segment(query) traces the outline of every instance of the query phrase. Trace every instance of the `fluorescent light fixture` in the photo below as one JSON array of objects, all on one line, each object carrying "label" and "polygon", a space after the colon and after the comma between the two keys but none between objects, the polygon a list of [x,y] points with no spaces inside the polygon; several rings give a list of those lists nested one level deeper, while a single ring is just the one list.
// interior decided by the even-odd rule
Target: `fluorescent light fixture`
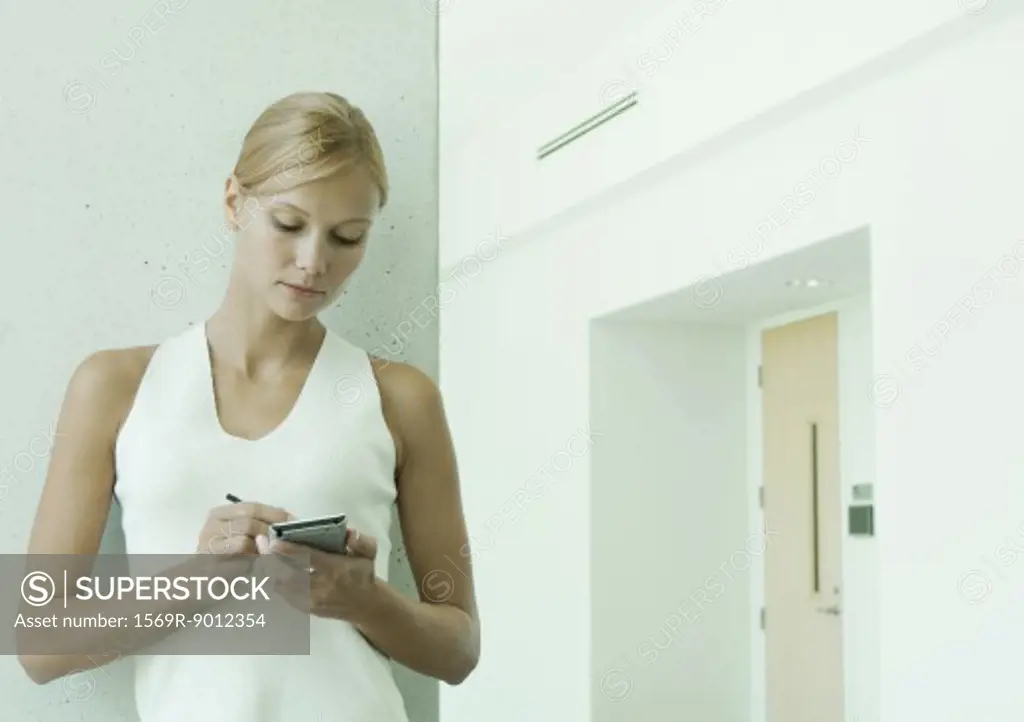
[{"label": "fluorescent light fixture", "polygon": [[825,287],[831,285],[831,282],[823,279],[810,278],[808,279],[794,279],[786,282],[787,287],[798,288],[815,289]]}]

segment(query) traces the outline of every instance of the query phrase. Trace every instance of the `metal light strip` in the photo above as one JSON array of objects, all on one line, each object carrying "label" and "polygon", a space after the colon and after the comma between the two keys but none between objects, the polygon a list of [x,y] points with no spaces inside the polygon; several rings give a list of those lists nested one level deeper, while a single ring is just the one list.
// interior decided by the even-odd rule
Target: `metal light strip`
[{"label": "metal light strip", "polygon": [[537,152],[537,159],[540,160],[560,149],[636,105],[638,101],[638,92],[634,90],[621,99],[610,105],[598,113],[583,121],[558,137],[540,147]]}]

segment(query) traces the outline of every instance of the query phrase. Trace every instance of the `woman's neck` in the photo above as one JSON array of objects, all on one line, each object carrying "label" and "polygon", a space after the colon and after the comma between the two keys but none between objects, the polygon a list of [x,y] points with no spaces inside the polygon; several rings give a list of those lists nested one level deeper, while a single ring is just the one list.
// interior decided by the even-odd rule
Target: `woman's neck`
[{"label": "woman's neck", "polygon": [[275,372],[294,365],[307,366],[316,356],[327,330],[316,316],[304,321],[291,321],[281,318],[267,309],[260,313],[245,312],[224,303],[204,324],[207,340],[219,363],[233,368],[249,378]]}]

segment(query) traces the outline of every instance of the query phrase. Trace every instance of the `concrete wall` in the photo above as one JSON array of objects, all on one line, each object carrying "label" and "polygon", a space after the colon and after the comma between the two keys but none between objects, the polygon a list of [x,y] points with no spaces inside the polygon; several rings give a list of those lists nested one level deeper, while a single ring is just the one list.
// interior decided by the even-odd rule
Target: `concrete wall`
[{"label": "concrete wall", "polygon": [[[381,136],[393,183],[392,199],[381,220],[366,261],[340,305],[324,315],[325,322],[354,341],[437,373],[437,323],[399,325],[434,289],[437,279],[437,131],[436,16],[418,2],[385,2],[356,6],[317,1],[296,8],[231,0],[214,4],[182,0],[110,0],[97,6],[44,1],[33,6],[0,6],[0,64],[8,71],[0,81],[0,161],[4,168],[0,206],[4,223],[5,280],[0,286],[0,399],[0,469],[4,473],[0,546],[4,553],[22,553],[44,478],[50,433],[71,371],[84,356],[97,348],[153,343],[209,316],[221,298],[232,256],[230,243],[219,236],[223,182],[234,161],[244,132],[266,104],[297,90],[333,90],[363,106]],[[11,655],[0,659],[0,689],[6,699],[3,719],[119,722],[135,719],[127,663],[40,688],[32,686]],[[402,671],[398,675],[413,721],[437,720],[437,683]],[[400,550],[392,565],[398,584],[415,594]],[[113,518],[108,543],[117,545],[117,518]]]}]

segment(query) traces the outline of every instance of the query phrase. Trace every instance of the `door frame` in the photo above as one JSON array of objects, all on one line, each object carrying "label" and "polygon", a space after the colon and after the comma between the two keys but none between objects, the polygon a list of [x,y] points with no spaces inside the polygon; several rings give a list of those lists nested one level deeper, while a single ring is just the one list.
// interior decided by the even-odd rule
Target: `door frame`
[{"label": "door frame", "polygon": [[[758,492],[763,482],[763,435],[762,402],[758,379],[758,371],[762,358],[761,336],[764,331],[832,312],[837,313],[837,332],[838,354],[842,353],[842,328],[845,312],[854,308],[865,300],[859,295],[803,308],[791,312],[762,319],[749,325],[747,329],[747,370],[748,532],[751,536],[763,533],[764,521]],[[765,603],[764,555],[753,555],[750,570],[751,613],[749,617],[751,646],[751,705],[750,718],[752,722],[766,722],[767,713],[766,702],[767,684],[765,658],[766,654],[765,635],[761,628],[760,610]],[[840,519],[841,539],[845,538],[846,525],[843,511],[846,507],[846,497],[841,468],[840,473]],[[842,626],[843,634],[843,672],[844,690],[849,690],[846,681],[847,664],[846,627],[845,622]],[[842,376],[842,361],[840,355],[838,387],[841,402]],[[842,439],[843,411],[840,403],[839,416],[839,435]],[[845,589],[846,565],[841,563],[842,577],[840,588]],[[846,545],[841,542],[839,551],[842,557]]]}]

